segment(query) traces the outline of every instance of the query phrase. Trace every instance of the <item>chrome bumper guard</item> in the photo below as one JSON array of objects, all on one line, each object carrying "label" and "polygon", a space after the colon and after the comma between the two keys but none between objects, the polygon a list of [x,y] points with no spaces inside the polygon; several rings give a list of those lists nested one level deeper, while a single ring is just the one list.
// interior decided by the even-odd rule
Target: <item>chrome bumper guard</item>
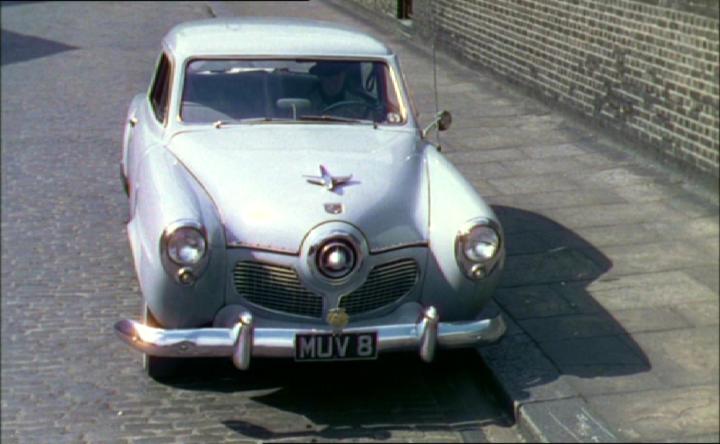
[{"label": "chrome bumper guard", "polygon": [[[302,333],[333,333],[332,327],[315,326],[305,328],[267,327],[256,326],[254,318],[249,311],[241,311],[231,328],[164,329],[147,326],[137,321],[124,319],[116,323],[114,329],[119,338],[137,350],[152,356],[169,357],[231,357],[236,367],[243,370],[248,368],[252,357],[295,358],[295,336]],[[342,329],[342,333],[376,331],[378,353],[416,349],[424,362],[433,361],[436,345],[445,348],[459,348],[494,342],[504,334],[506,326],[500,314],[493,318],[462,322],[440,322],[436,309],[432,306],[419,311],[419,319],[413,323],[384,324],[352,326]]]}]

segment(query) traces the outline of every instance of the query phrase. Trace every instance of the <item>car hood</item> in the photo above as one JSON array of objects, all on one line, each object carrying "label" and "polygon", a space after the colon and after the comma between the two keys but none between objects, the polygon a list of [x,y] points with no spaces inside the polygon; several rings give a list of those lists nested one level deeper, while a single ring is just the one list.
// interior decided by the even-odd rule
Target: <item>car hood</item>
[{"label": "car hood", "polygon": [[[298,253],[304,238],[313,227],[328,221],[344,221],[354,225],[364,233],[371,251],[426,241],[428,237],[428,191],[424,158],[415,147],[416,139],[414,133],[403,130],[374,129],[370,126],[297,124],[291,125],[259,124],[205,130],[181,132],[170,139],[169,148],[206,190],[216,206],[225,228],[227,245],[244,246]],[[349,182],[332,190],[308,182],[304,175],[320,176],[320,164],[333,176],[353,175]],[[342,212],[334,215],[326,209],[326,204],[342,204]]]}]

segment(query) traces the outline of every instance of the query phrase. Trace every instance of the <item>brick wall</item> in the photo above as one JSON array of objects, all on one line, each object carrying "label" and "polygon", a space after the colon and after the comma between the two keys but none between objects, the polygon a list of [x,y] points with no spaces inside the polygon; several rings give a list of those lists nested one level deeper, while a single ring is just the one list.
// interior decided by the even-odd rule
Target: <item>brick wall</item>
[{"label": "brick wall", "polygon": [[[566,105],[601,123],[608,125],[691,168],[717,177],[719,173],[720,67],[718,0],[414,0],[414,30],[427,41],[431,36],[431,29],[435,27],[439,46],[473,62],[482,64],[500,75],[536,90],[549,99]],[[352,0],[357,4],[377,11],[381,2],[385,11],[397,9],[397,0]]]},{"label": "brick wall", "polygon": [[397,17],[398,0],[351,0],[370,10],[384,15],[389,15],[393,17]]}]

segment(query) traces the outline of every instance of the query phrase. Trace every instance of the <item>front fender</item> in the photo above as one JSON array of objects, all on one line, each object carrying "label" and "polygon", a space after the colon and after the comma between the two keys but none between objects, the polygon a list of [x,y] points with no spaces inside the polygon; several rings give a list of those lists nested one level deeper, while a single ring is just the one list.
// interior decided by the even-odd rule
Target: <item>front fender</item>
[{"label": "front fender", "polygon": [[138,111],[143,101],[147,97],[143,94],[137,94],[132,100],[129,107],[124,124],[124,130],[121,157],[121,165],[123,177],[127,178],[129,174],[128,169],[128,152],[133,132],[135,129],[130,123],[131,118],[137,118]]},{"label": "front fender", "polygon": [[490,298],[498,282],[504,264],[504,239],[501,231],[501,259],[490,275],[478,282],[468,279],[459,267],[455,258],[455,239],[462,225],[473,218],[484,217],[499,222],[493,211],[479,195],[473,187],[451,163],[431,145],[427,145],[424,150],[429,184],[429,240],[430,248],[424,284],[422,302],[424,306],[433,305],[439,310],[440,320],[449,321],[474,319],[478,313]]},{"label": "front fender", "polygon": [[[184,328],[195,327],[210,323],[224,302],[225,239],[219,217],[210,199],[201,187],[174,156],[161,145],[148,150],[141,162],[136,187],[136,211],[128,226],[128,234],[141,290],[151,312],[164,328]],[[161,259],[160,243],[163,232],[168,225],[179,220],[194,220],[203,224],[207,232],[210,258],[204,272],[194,284],[189,286],[182,285],[166,272]]]}]

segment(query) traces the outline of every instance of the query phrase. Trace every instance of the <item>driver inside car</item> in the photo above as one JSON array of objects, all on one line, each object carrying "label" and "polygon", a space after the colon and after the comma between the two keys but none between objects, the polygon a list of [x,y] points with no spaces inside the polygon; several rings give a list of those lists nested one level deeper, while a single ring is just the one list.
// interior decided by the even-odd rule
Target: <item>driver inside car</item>
[{"label": "driver inside car", "polygon": [[312,104],[313,114],[320,115],[324,114],[355,118],[365,118],[367,113],[367,101],[360,96],[352,93],[348,87],[348,69],[354,64],[339,62],[319,62],[308,71],[317,76],[319,80],[318,87],[312,91],[309,98]]}]

